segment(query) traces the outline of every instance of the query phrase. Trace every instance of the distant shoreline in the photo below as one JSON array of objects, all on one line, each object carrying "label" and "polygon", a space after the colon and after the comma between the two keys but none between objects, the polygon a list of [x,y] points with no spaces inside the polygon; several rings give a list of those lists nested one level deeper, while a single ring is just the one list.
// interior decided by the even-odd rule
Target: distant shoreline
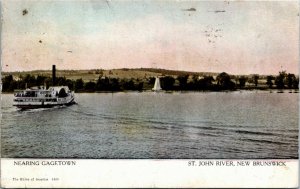
[{"label": "distant shoreline", "polygon": [[83,92],[108,92],[131,91],[146,91],[152,89],[157,79],[159,79],[160,86],[163,90],[168,91],[223,91],[246,90],[264,90],[299,89],[299,76],[291,73],[287,73],[284,71],[279,71],[278,75],[260,75],[256,74],[246,75],[231,75],[225,72],[220,73],[204,72],[191,72],[157,69],[126,69],[104,70],[100,69],[98,70],[87,70],[83,71],[65,70],[57,70],[55,79],[53,81],[51,71],[39,72],[22,72],[7,73],[2,75],[2,88],[3,92],[11,92],[17,89],[23,89],[38,86],[46,86],[47,89],[50,86],[68,86],[70,90],[74,91],[78,93]]},{"label": "distant shoreline", "polygon": [[[284,93],[288,93],[292,91],[292,93],[299,93],[299,89],[271,89],[265,88],[267,89],[245,89],[227,90],[220,90],[216,91],[210,90],[201,90],[203,91],[195,90],[162,90],[158,92],[157,92],[150,90],[141,90],[143,91],[133,90],[115,91],[95,91],[91,92],[87,91],[83,91],[75,92],[75,94],[82,94],[87,93],[85,94],[96,93],[215,93],[213,92],[220,93],[236,92],[241,91],[239,92],[248,91],[267,91],[276,93],[280,93],[281,91]],[[1,94],[14,94],[14,92],[1,92]],[[23,89],[19,89],[17,90],[21,90]]]},{"label": "distant shoreline", "polygon": [[[99,75],[103,75],[108,77],[112,77],[122,79],[122,76],[128,77],[134,75],[135,75],[137,79],[140,75],[139,73],[142,73],[142,75],[147,74],[148,77],[159,75],[163,76],[164,75],[172,75],[174,76],[187,74],[188,75],[197,75],[216,76],[222,72],[216,72],[194,71],[176,70],[172,70],[157,68],[119,68],[117,69],[98,69],[76,70],[63,70],[57,69],[57,76],[63,76],[67,78],[72,77],[76,77],[91,75],[96,76],[96,78],[97,79]],[[38,75],[51,76],[52,70],[32,70],[30,71],[2,71],[1,74],[2,76],[11,75],[24,75],[29,74],[37,76]],[[249,76],[258,75],[263,78],[269,75],[276,76],[276,74],[255,74],[257,73],[245,74],[241,73],[239,74],[231,74],[229,75],[238,76]],[[297,76],[299,76],[299,74],[293,73]],[[84,80],[86,78],[82,77],[83,81]]]}]

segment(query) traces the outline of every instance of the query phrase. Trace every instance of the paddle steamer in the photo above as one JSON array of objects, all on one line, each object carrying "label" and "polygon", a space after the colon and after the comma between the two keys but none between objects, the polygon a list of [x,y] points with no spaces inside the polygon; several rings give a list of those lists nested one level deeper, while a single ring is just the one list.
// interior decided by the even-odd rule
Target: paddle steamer
[{"label": "paddle steamer", "polygon": [[[15,106],[22,109],[45,108],[50,108],[56,106],[70,105],[75,103],[74,98],[75,100],[74,92],[70,90],[67,86],[51,86],[47,90],[45,86],[41,86],[39,87],[34,87],[23,90],[16,90],[14,93],[13,106]],[[52,73],[53,85],[55,84],[55,65],[53,65]]]}]

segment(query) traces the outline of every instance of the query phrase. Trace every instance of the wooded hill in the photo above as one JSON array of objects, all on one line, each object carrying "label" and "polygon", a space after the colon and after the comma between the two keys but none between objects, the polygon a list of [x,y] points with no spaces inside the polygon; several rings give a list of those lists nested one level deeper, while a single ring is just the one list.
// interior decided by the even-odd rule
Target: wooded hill
[{"label": "wooded hill", "polygon": [[[89,70],[57,70],[56,75],[56,83],[53,85],[58,85],[69,86],[70,89],[79,92],[90,92],[113,91],[125,91],[132,90],[136,91],[151,90],[154,84],[155,77],[159,76],[161,83],[162,90],[178,90],[182,91],[186,90],[197,91],[201,91],[205,90],[210,91],[231,90],[242,89],[298,89],[299,81],[299,77],[281,70],[278,75],[269,75],[267,76],[255,74],[249,75],[230,75],[224,72],[220,73],[198,72],[191,72],[170,70],[142,68],[140,69],[135,69]],[[2,73],[2,92],[11,92],[16,89],[24,89],[29,87],[45,85],[48,87],[52,85],[52,71],[36,70],[38,71],[22,72],[7,72]]]},{"label": "wooded hill", "polygon": [[[101,76],[112,78],[123,79],[130,79],[132,78],[141,80],[142,79],[159,76],[173,76],[186,75],[213,76],[217,76],[219,73],[203,72],[192,72],[172,70],[159,69],[149,68],[145,68],[131,69],[124,68],[120,69],[116,69],[106,70],[101,69],[81,70],[56,70],[56,77],[64,77],[71,80],[82,79],[86,82],[91,81],[97,81],[100,75]],[[38,75],[42,76],[51,77],[53,72],[50,70],[33,70],[35,71],[15,72],[2,72],[2,78],[8,75],[12,75],[16,79],[23,77],[27,75],[38,76]]]}]

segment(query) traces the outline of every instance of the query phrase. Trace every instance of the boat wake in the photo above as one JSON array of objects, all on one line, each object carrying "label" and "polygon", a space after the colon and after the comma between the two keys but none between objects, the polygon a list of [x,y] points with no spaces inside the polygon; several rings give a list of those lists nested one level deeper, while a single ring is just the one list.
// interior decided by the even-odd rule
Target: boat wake
[{"label": "boat wake", "polygon": [[16,108],[17,112],[24,112],[33,113],[47,111],[51,111],[61,109],[67,108],[69,106],[65,105],[60,105],[62,106],[57,106],[49,108],[41,108],[25,109],[20,109]]}]

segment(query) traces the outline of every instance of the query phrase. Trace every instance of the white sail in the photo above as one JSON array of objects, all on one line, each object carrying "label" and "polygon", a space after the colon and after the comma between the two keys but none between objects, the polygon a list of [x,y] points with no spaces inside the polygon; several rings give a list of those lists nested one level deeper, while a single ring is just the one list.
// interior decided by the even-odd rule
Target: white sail
[{"label": "white sail", "polygon": [[160,81],[161,80],[157,77],[156,76],[154,87],[152,89],[153,91],[157,91],[161,90]]}]

